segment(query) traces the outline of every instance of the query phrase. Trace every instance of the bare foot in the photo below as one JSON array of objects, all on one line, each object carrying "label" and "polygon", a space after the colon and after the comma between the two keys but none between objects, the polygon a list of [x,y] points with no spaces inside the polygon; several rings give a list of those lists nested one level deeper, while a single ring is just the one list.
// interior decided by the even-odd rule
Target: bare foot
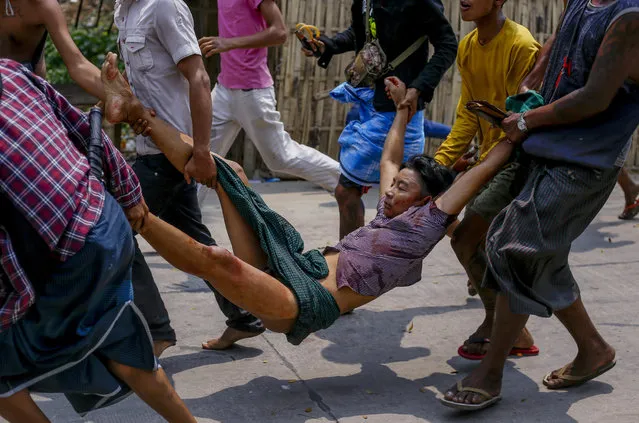
[{"label": "bare foot", "polygon": [[139,119],[143,118],[144,112],[144,108],[140,101],[134,96],[128,83],[120,72],[117,66],[117,55],[113,53],[109,52],[102,66],[101,78],[104,88],[106,96],[105,115],[108,121],[113,124],[122,122],[133,123]]},{"label": "bare foot", "polygon": [[[552,372],[544,379],[544,384],[550,389],[559,389],[570,386],[578,385],[584,382],[577,380],[570,380],[571,379],[585,377],[590,375],[594,375],[598,376],[598,371],[615,362],[616,351],[608,344],[594,346],[587,351],[579,351],[573,362],[568,365],[566,369],[562,372],[563,369],[559,369]],[[561,377],[563,372],[563,376],[568,376],[569,380]],[[590,378],[586,378],[582,381],[590,380]],[[613,366],[604,370],[606,371]]]},{"label": "bare foot", "polygon": [[227,327],[221,337],[216,339],[212,339],[206,342],[202,343],[202,348],[206,350],[223,350],[227,349],[231,347],[238,341],[249,338],[255,337],[261,334],[263,332],[246,332],[231,328]]},{"label": "bare foot", "polygon": [[154,355],[158,358],[162,355],[165,350],[175,345],[175,342],[161,340],[159,341],[154,341],[153,344]]}]

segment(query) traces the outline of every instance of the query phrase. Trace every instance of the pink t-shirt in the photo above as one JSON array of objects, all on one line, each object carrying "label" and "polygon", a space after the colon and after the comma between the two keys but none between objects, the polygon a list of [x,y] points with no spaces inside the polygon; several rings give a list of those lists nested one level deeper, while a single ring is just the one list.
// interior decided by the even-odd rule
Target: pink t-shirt
[{"label": "pink t-shirt", "polygon": [[[243,89],[266,88],[273,85],[273,80],[267,65],[268,48],[254,48],[252,49],[235,49],[221,54],[221,70],[218,80],[224,87],[232,89]],[[218,0],[218,21],[220,37],[228,38],[252,35],[266,29],[267,25],[265,20],[259,11],[259,7],[263,0]]]}]

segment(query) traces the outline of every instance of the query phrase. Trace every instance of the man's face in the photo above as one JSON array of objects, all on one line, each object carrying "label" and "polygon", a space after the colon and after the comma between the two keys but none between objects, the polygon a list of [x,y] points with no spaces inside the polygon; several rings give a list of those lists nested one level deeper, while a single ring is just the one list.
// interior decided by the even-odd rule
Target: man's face
[{"label": "man's face", "polygon": [[504,2],[492,0],[460,0],[460,6],[462,19],[467,22],[476,21],[486,16],[492,12],[495,8],[500,6]]}]

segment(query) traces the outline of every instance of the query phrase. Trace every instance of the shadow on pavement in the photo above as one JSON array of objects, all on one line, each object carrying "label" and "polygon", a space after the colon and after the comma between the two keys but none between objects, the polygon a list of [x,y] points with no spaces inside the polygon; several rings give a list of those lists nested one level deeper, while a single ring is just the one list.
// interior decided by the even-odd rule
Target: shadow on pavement
[{"label": "shadow on pavement", "polygon": [[354,364],[367,362],[382,363],[402,362],[429,356],[430,349],[419,347],[405,348],[401,347],[401,341],[407,335],[406,330],[416,317],[437,315],[465,309],[477,309],[482,307],[481,302],[469,300],[465,305],[419,307],[400,310],[392,310],[380,312],[367,309],[356,309],[353,314],[343,316],[334,324],[335,330],[330,329],[314,333],[316,337],[332,342],[322,352],[322,356],[327,360],[335,363]]},{"label": "shadow on pavement", "polygon": [[[401,348],[401,341],[407,334],[405,330],[416,317],[448,313],[467,308],[481,308],[481,302],[471,300],[468,304],[450,306],[418,307],[404,310],[376,311],[365,309],[356,310],[354,314],[343,316],[336,324],[339,330],[318,331],[315,336],[330,341],[331,345],[322,351],[323,357],[332,362],[347,364],[361,364],[361,372],[351,375],[309,379],[292,384],[287,381],[267,376],[257,378],[244,385],[226,389],[209,396],[185,401],[190,410],[198,417],[229,422],[259,421],[263,422],[304,421],[308,419],[324,417],[333,421],[352,416],[387,414],[414,416],[436,421],[441,411],[437,405],[434,392],[420,390],[421,383],[399,376],[383,363],[402,362],[430,356],[430,350],[422,347]],[[451,384],[456,376],[448,375],[443,381]],[[238,400],[250,405],[237,410]],[[188,362],[181,363],[180,371],[188,369]],[[194,356],[191,362],[194,366],[201,365]],[[167,363],[167,371],[171,372],[170,363]],[[304,412],[310,408],[311,412]]]},{"label": "shadow on pavement", "polygon": [[[558,423],[572,423],[577,421],[567,414],[573,404],[591,397],[610,393],[614,390],[609,384],[593,381],[573,390],[552,392],[540,390],[538,384],[515,368],[513,362],[509,361],[506,366],[503,393],[504,399],[496,406],[477,413],[465,413],[446,408],[439,403],[437,397],[464,375],[457,374],[437,373],[416,381],[400,377],[384,364],[364,363],[359,373],[352,375],[309,379],[292,384],[285,380],[264,376],[252,380],[244,385],[228,388],[206,397],[185,400],[186,405],[197,417],[232,423],[255,421],[268,423],[283,422],[304,422],[314,419],[324,418],[333,421],[354,417],[383,415],[408,416],[432,422],[447,421],[501,422],[510,421],[552,421]],[[461,363],[462,359],[455,357],[447,363],[465,372],[471,370],[471,365]]]},{"label": "shadow on pavement", "polygon": [[[443,407],[442,418],[448,421],[481,421],[491,422],[496,421],[551,421],[557,423],[572,423],[578,421],[567,414],[572,405],[582,400],[599,395],[609,394],[613,392],[613,387],[608,384],[594,380],[587,383],[583,386],[563,391],[549,391],[515,367],[517,359],[510,359],[505,366],[502,390],[502,400],[495,406],[476,413],[465,412]],[[457,375],[435,373],[420,381],[426,386],[431,386],[437,389],[442,395],[475,368],[479,364],[456,356],[446,362],[457,371]]]},{"label": "shadow on pavement", "polygon": [[[199,348],[194,352],[189,354],[169,356],[160,359],[160,364],[170,378],[174,374],[204,366],[233,362],[257,357],[264,352],[260,349],[241,346],[237,345],[231,349],[222,351],[206,351]],[[211,376],[216,377],[213,373]]]},{"label": "shadow on pavement", "polygon": [[618,237],[618,233],[609,232],[604,229],[609,228],[615,228],[624,225],[632,226],[629,222],[620,220],[611,222],[597,221],[591,223],[584,233],[573,243],[571,253],[583,253],[600,249],[604,250],[609,249],[615,249],[634,244],[634,242],[629,240],[619,241],[614,240]]}]

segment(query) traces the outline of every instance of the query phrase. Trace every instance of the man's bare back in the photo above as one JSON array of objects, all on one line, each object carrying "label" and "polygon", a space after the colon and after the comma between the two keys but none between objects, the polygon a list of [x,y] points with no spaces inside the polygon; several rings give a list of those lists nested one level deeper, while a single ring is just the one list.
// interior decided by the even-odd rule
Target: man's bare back
[{"label": "man's bare back", "polygon": [[39,51],[42,41],[45,36],[45,27],[44,22],[40,15],[38,8],[39,1],[35,0],[0,0],[0,57],[6,57],[22,63],[30,63],[35,66],[40,61],[41,52]]}]

